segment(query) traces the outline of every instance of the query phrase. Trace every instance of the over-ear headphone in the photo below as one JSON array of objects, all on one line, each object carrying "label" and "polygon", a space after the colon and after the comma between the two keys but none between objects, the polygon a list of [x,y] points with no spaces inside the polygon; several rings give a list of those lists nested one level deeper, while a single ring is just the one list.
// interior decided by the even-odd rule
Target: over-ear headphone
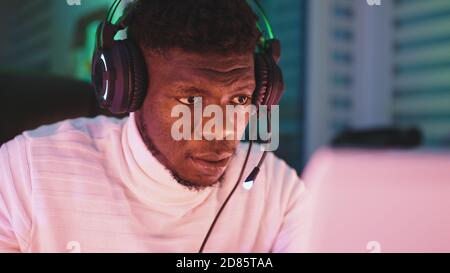
[{"label": "over-ear headphone", "polygon": [[[115,0],[104,19],[97,28],[95,49],[92,60],[92,83],[100,106],[115,114],[134,112],[140,108],[147,92],[148,81],[152,79],[147,70],[143,55],[138,45],[130,39],[114,40],[114,38],[119,31],[127,28],[133,18],[133,10],[132,6],[114,25],[112,18],[122,0]],[[278,63],[281,51],[279,40],[274,38],[271,26],[263,9],[257,0],[253,1],[259,10],[267,30],[267,36],[258,23],[257,26],[262,36],[254,55],[256,88],[253,94],[252,102],[256,105],[265,105],[269,106],[278,104],[284,89],[282,73]]]}]

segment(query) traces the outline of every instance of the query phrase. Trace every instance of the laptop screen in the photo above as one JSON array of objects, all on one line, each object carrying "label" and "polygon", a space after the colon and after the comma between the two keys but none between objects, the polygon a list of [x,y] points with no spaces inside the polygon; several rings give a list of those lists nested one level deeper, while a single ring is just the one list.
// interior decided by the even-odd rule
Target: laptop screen
[{"label": "laptop screen", "polygon": [[378,150],[323,149],[316,153],[306,168],[303,177],[311,192],[312,201],[309,228],[305,237],[305,251],[310,252],[450,252],[450,153],[438,153],[422,151]]}]

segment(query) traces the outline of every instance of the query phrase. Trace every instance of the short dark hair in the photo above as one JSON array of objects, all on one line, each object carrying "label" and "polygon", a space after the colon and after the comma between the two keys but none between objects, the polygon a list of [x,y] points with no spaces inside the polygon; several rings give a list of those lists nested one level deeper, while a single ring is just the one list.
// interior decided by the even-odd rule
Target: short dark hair
[{"label": "short dark hair", "polygon": [[137,0],[131,5],[132,14],[127,33],[129,38],[133,40],[146,50],[164,52],[170,49],[178,48],[191,53],[243,54],[253,52],[261,35],[256,26],[257,16],[245,0]]}]

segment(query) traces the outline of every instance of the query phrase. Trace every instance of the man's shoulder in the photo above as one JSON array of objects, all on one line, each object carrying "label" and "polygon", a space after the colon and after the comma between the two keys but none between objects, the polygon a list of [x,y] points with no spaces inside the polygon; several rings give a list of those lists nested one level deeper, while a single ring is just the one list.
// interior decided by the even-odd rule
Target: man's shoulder
[{"label": "man's shoulder", "polygon": [[[24,155],[22,160],[27,159],[29,164],[35,159],[45,158],[49,156],[62,158],[77,151],[84,151],[90,154],[99,152],[99,147],[104,147],[100,143],[120,138],[124,122],[128,119],[120,119],[103,116],[98,116],[94,118],[80,118],[64,120],[56,123],[41,126],[35,129],[26,131],[7,142],[2,145],[2,154],[8,151],[20,151]],[[7,154],[10,157],[19,152],[11,152]]]},{"label": "man's shoulder", "polygon": [[[301,181],[297,172],[295,168],[291,167],[285,160],[280,158],[272,152],[267,152],[266,157],[260,169],[260,175],[266,177],[267,182],[274,183],[280,185],[287,183],[296,183]],[[253,168],[256,166],[263,155],[264,151],[264,146],[257,144],[252,144],[251,154],[249,158],[248,167]],[[247,143],[241,143],[238,153],[244,158],[247,152],[249,144]],[[272,180],[280,180],[278,182]]]},{"label": "man's shoulder", "polygon": [[[59,174],[63,177],[72,173],[83,174],[87,177],[95,170],[102,169],[103,159],[108,157],[108,153],[114,152],[114,148],[112,144],[115,138],[119,144],[123,125],[126,119],[111,118],[103,116],[99,116],[94,118],[81,118],[66,120],[49,125],[45,125],[33,130],[25,131],[0,147],[0,172],[4,172],[7,177],[13,184],[24,185],[28,188],[33,178],[45,173]],[[84,166],[82,169],[78,166]]]},{"label": "man's shoulder", "polygon": [[[278,215],[284,217],[290,211],[295,211],[294,215],[308,203],[309,197],[308,190],[305,183],[300,177],[295,169],[290,166],[286,161],[278,157],[272,152],[267,152],[265,160],[261,166],[260,171],[252,190],[253,194],[264,194],[264,201],[267,207],[266,212],[271,215]],[[259,145],[253,145],[244,177],[250,173],[260,160],[264,151],[263,146]],[[240,145],[238,153],[241,158],[245,158],[248,148],[248,144]],[[257,200],[262,202],[261,198]]]},{"label": "man's shoulder", "polygon": [[68,139],[76,139],[76,137],[92,139],[102,138],[110,134],[121,130],[123,124],[126,120],[126,118],[122,119],[112,117],[98,116],[93,118],[79,117],[81,118],[69,119],[47,125],[43,125],[35,129],[23,132],[22,135],[26,140],[43,142],[55,139],[63,139],[67,137]]}]

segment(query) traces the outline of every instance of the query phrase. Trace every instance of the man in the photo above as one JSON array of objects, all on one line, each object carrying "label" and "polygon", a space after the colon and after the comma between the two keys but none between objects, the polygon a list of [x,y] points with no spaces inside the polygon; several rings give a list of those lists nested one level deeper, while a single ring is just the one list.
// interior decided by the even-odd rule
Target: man
[{"label": "man", "polygon": [[[239,144],[239,140],[174,140],[171,131],[175,119],[170,112],[179,104],[192,107],[200,97],[204,105],[216,104],[224,109],[228,105],[250,105],[255,85],[253,54],[259,37],[255,15],[244,0],[217,1],[205,0],[191,0],[179,1],[155,0],[138,2],[134,9],[133,20],[128,29],[129,37],[138,44],[144,56],[149,78],[146,97],[140,109],[123,120],[103,117],[68,120],[23,133],[0,148],[0,251],[45,252],[198,252],[214,219],[235,185],[245,160],[247,145]],[[295,171],[269,152],[254,186],[249,190],[239,185],[220,216],[203,248],[204,252],[296,252],[301,250],[306,199],[304,186]],[[261,150],[256,148],[250,155],[243,175],[248,175],[261,157]]]}]

